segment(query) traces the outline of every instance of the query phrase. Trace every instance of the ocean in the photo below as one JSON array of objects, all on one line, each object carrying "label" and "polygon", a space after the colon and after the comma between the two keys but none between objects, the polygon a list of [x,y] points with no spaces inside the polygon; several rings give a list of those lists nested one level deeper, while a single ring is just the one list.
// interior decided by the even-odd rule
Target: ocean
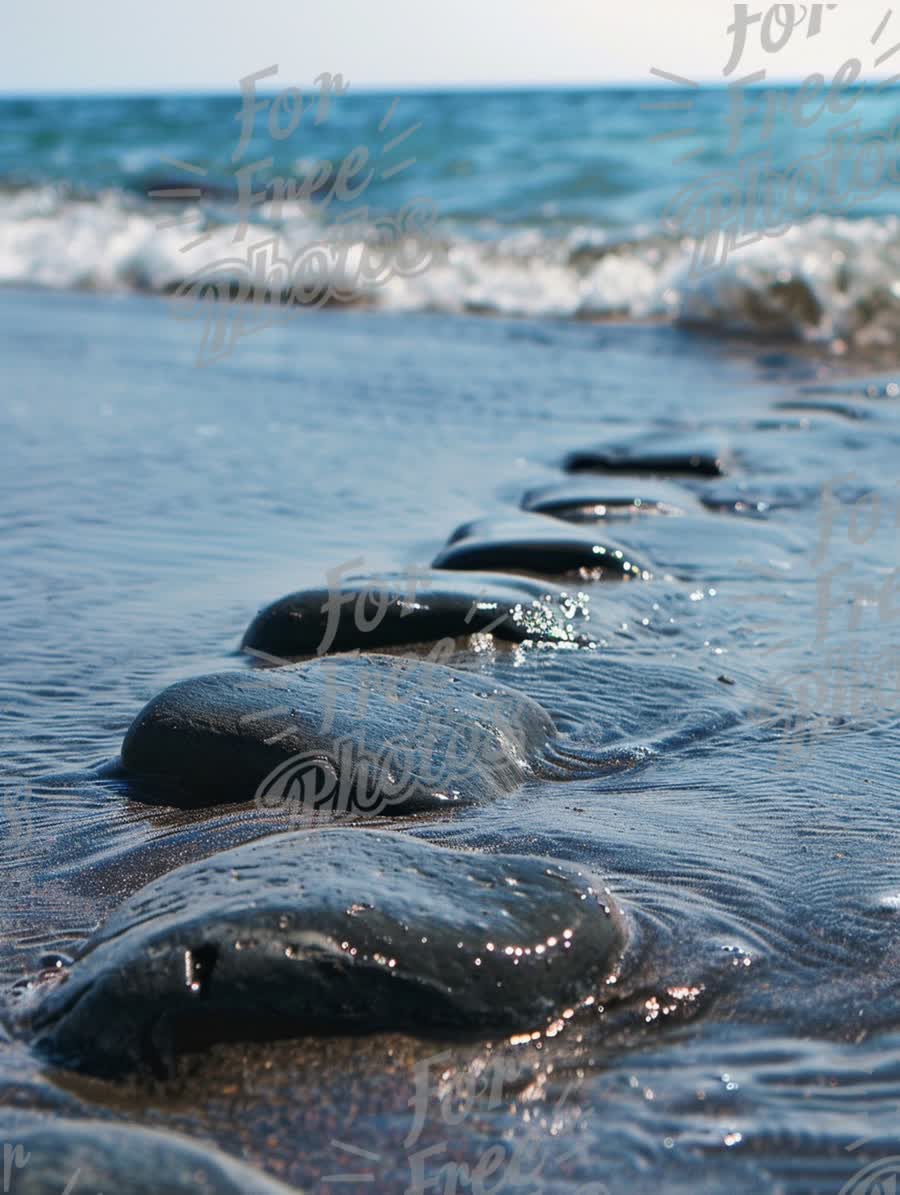
[{"label": "ocean", "polygon": [[[0,281],[65,289],[163,293],[223,275],[222,265],[269,235],[279,237],[280,255],[289,261],[314,245],[355,241],[379,245],[378,222],[413,209],[428,231],[427,269],[399,276],[352,268],[335,249],[322,269],[343,284],[343,296],[391,309],[593,319],[662,320],[700,325],[712,332],[760,333],[819,343],[890,347],[897,335],[898,210],[895,90],[848,88],[840,111],[791,110],[796,91],[748,90],[739,107],[728,88],[356,95],[350,87],[346,95],[308,93],[300,110],[274,104],[246,121],[239,95],[0,100]],[[750,244],[716,258],[717,270],[698,270],[690,235],[699,216],[682,197],[710,178],[725,213],[736,189],[760,202],[746,222],[759,236]],[[336,186],[342,163],[350,168],[342,186]],[[722,223],[739,236],[740,218]]]},{"label": "ocean", "polygon": [[[303,1190],[579,1193],[889,1191],[900,1173],[900,889],[897,823],[900,659],[896,601],[900,195],[891,176],[896,90],[878,91],[800,131],[783,114],[768,127],[764,90],[737,130],[727,90],[692,88],[686,117],[683,89],[357,94],[351,88],[322,111],[309,93],[301,116],[284,106],[273,132],[263,111],[241,147],[240,95],[0,100],[0,338],[6,378],[2,397],[0,711],[5,740],[0,958],[0,1103],[4,1110],[181,1132]],[[290,826],[248,804],[185,809],[146,801],[114,762],[134,715],[166,685],[203,673],[249,669],[240,638],[261,605],[342,572],[426,568],[458,525],[476,519],[519,528],[526,491],[584,481],[578,528],[603,529],[648,566],[649,580],[567,579],[591,608],[592,647],[459,641],[451,665],[533,697],[550,713],[565,750],[591,764],[563,782],[536,774],[500,798],[419,816],[381,815],[372,824],[456,849],[566,859],[600,875],[624,914],[630,935],[620,997],[547,1033],[492,1037],[385,1033],[215,1044],[170,1078],[114,1083],[46,1065],[17,1014],[129,895],[176,867]],[[825,203],[793,195],[780,236],[754,229],[723,207],[733,241],[697,238],[671,219],[701,177],[734,192],[745,152],[762,155],[749,195],[776,210],[772,179],[798,178],[799,162],[831,163]],[[566,474],[566,457],[597,445],[711,445],[721,476],[653,469]],[[615,497],[662,486],[669,511],[614,510]],[[834,126],[849,117],[867,150],[834,157]],[[271,189],[271,178],[322,180],[291,203]],[[236,168],[258,162],[250,190],[259,198],[244,211]],[[395,241],[398,213],[427,212]],[[288,264],[302,260],[303,303]]]}]

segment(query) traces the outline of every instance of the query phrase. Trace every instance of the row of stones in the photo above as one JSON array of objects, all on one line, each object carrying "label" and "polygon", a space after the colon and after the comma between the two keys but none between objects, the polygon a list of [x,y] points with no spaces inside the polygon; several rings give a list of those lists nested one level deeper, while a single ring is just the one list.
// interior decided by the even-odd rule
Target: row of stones
[{"label": "row of stones", "polygon": [[[276,834],[173,871],[134,894],[85,944],[71,968],[57,975],[28,1011],[29,1025],[37,1051],[56,1064],[112,1077],[143,1069],[170,1075],[182,1050],[260,1032],[275,1037],[336,1029],[454,1029],[498,1031],[551,1025],[603,1000],[619,976],[626,924],[601,883],[577,866],[550,859],[453,851],[396,832],[346,828]],[[367,771],[363,791],[401,789],[388,811],[409,813],[509,792],[535,771],[555,727],[542,707],[523,694],[434,662],[370,654],[196,678],[171,686],[138,715],[125,738],[121,759],[129,774],[156,776],[171,803],[200,805],[251,798],[265,778],[298,758],[339,769],[334,742],[358,738],[361,714],[373,746],[388,744],[392,753]],[[454,535],[416,590],[415,602],[389,578],[379,578],[388,613],[369,640],[343,602],[327,650],[403,645],[486,629],[515,640],[545,636],[577,643],[570,594],[542,582],[501,574],[481,574],[468,585],[449,582],[449,570],[488,567],[559,573],[590,568],[591,576],[647,576],[624,548],[540,518],[541,527],[490,539],[471,526]],[[318,652],[328,627],[328,592],[312,589],[278,601],[254,619],[243,644],[260,655],[301,656]],[[524,499],[531,518],[601,516],[609,509],[670,511],[672,494],[653,496],[651,488],[618,494],[544,490]],[[714,475],[720,466],[701,450],[640,456],[620,450],[576,455],[569,468]],[[481,729],[464,768],[448,746],[461,726]],[[432,748],[440,740],[445,773],[427,772],[423,744],[429,725]],[[350,596],[365,592],[370,578],[347,584]],[[398,750],[409,753],[399,779]]]}]

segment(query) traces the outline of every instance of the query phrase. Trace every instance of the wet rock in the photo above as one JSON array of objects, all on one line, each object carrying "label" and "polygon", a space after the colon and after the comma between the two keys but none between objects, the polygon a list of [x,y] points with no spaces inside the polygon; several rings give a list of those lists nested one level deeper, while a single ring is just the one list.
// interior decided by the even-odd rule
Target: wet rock
[{"label": "wet rock", "polygon": [[650,571],[630,549],[605,536],[601,538],[587,528],[568,527],[555,520],[535,515],[511,520],[478,520],[458,528],[433,562],[435,567],[458,570],[511,570],[535,574],[554,575],[576,574],[591,578],[648,579]]},{"label": "wet rock", "polygon": [[623,943],[622,920],[598,881],[573,864],[525,856],[482,855],[445,849],[396,833],[357,829],[281,834],[182,867],[135,893],[86,944],[65,979],[44,997],[31,1016],[37,1051],[56,1064],[107,1077],[146,1067],[169,1074],[178,1055],[216,1041],[285,1038],[320,1032],[486,1030],[538,1027],[599,990],[616,966]]},{"label": "wet rock", "polygon": [[163,795],[166,802],[182,806],[255,799],[266,808],[282,808],[288,800],[328,810],[401,813],[485,799],[514,790],[530,773],[554,727],[548,713],[524,694],[439,663],[368,654],[360,657],[335,657],[284,668],[206,675],[174,684],[150,702],[135,719],[122,744],[122,762],[127,772],[165,777],[172,782]]},{"label": "wet rock", "polygon": [[872,400],[882,400],[897,399],[900,395],[900,382],[892,381],[883,383],[869,382],[861,385],[853,382],[845,384],[824,385],[818,384],[801,386],[798,391],[801,395],[822,396],[827,400],[832,397],[839,399],[847,398],[851,400],[859,399]]},{"label": "wet rock", "polygon": [[808,414],[812,413],[832,415],[852,420],[868,419],[872,417],[871,410],[859,404],[835,400],[813,399],[794,399],[775,403],[775,409],[780,410]]},{"label": "wet rock", "polygon": [[[806,415],[774,414],[742,422],[740,429],[744,436],[748,433],[797,432],[808,433],[813,426],[812,422]],[[750,456],[752,461],[756,454],[751,451]],[[762,448],[762,442],[757,439],[757,444]],[[762,463],[771,463],[771,454],[768,461]]]},{"label": "wet rock", "polygon": [[522,499],[522,509],[571,522],[591,522],[603,519],[626,518],[647,514],[681,514],[696,507],[696,498],[684,489],[659,483],[647,483],[613,486],[581,481],[575,482],[570,481],[529,490]]},{"label": "wet rock", "polygon": [[762,478],[749,480],[727,481],[713,484],[700,495],[701,504],[711,510],[726,512],[753,518],[766,518],[774,510],[782,508],[799,508],[811,505],[817,500],[821,492],[820,484],[803,484],[799,482],[782,483]]},{"label": "wet rock", "polygon": [[11,1195],[57,1195],[66,1192],[92,1194],[103,1192],[119,1195],[264,1195],[287,1195],[294,1190],[254,1170],[210,1146],[200,1146],[179,1135],[97,1121],[56,1119],[47,1121],[7,1114],[0,1121],[0,1133],[6,1146],[4,1188]]},{"label": "wet rock", "polygon": [[723,454],[719,445],[710,438],[655,434],[621,442],[604,444],[570,453],[565,460],[564,466],[568,472],[618,472],[715,477],[725,475]]},{"label": "wet rock", "polygon": [[503,640],[575,641],[578,633],[571,624],[580,620],[581,610],[566,591],[543,582],[487,573],[461,578],[457,573],[426,570],[414,573],[348,578],[330,588],[309,589],[290,594],[261,610],[246,632],[241,646],[247,651],[281,658],[421,643],[489,631]]}]

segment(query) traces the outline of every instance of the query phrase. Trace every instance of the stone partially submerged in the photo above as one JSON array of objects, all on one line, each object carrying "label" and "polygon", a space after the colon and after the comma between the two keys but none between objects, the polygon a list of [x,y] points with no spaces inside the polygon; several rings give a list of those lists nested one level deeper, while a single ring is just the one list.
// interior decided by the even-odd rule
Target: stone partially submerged
[{"label": "stone partially submerged", "polygon": [[396,833],[355,829],[280,834],[184,866],[137,891],[88,941],[62,979],[39,1003],[31,1018],[37,1051],[55,1064],[97,1075],[114,1076],[145,1068],[169,1075],[179,1054],[217,1041],[284,1038],[322,1032],[397,1031],[495,1031],[541,1027],[601,991],[618,964],[624,940],[622,920],[599,881],[572,863],[522,856],[486,855],[450,850]]},{"label": "stone partially submerged", "polygon": [[600,445],[569,453],[563,465],[568,472],[637,473],[668,475],[693,475],[703,477],[716,477],[725,475],[724,454],[714,439],[679,434],[665,435],[654,433],[653,435]]},{"label": "stone partially submerged", "polygon": [[581,479],[548,485],[528,491],[522,499],[522,506],[525,510],[576,523],[619,518],[630,518],[640,515],[677,515],[696,508],[697,500],[690,492],[674,485],[660,482],[609,483]]},{"label": "stone partially submerged", "polygon": [[299,1195],[295,1188],[290,1188],[254,1170],[210,1146],[200,1145],[172,1133],[87,1120],[48,1120],[9,1114],[0,1119],[0,1131],[6,1144],[2,1189],[13,1195],[97,1195],[103,1191],[113,1195],[265,1195]]},{"label": "stone partially submerged", "polygon": [[139,713],[123,740],[122,763],[129,773],[167,778],[165,802],[185,807],[254,799],[265,808],[287,810],[292,802],[313,808],[341,811],[404,813],[487,799],[513,790],[531,775],[555,727],[543,708],[524,694],[475,675],[434,663],[391,656],[368,655],[357,657],[334,657],[285,668],[212,674],[178,682],[162,692]]},{"label": "stone partially submerged", "polygon": [[458,527],[433,563],[436,568],[459,570],[509,570],[541,575],[577,575],[586,579],[648,579],[650,572],[631,550],[605,535],[601,537],[588,527],[567,526],[556,520],[538,515],[524,515],[517,519],[500,520],[484,519]]},{"label": "stone partially submerged", "polygon": [[460,577],[458,573],[436,570],[424,570],[408,574],[390,574],[347,578],[335,586],[298,591],[276,601],[259,612],[244,635],[242,648],[252,653],[285,658],[416,644],[486,632],[508,641],[577,642],[584,609],[573,595],[546,582],[489,573]]}]

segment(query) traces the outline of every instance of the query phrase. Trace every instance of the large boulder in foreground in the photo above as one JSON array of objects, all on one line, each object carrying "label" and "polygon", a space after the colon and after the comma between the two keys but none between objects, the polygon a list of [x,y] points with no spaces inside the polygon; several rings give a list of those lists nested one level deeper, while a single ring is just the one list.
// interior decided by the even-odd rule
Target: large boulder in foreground
[{"label": "large boulder in foreground", "polygon": [[483,855],[445,849],[398,833],[352,829],[279,834],[184,866],[136,892],[86,944],[68,971],[31,1014],[37,1050],[53,1063],[108,1077],[147,1067],[166,1075],[179,1054],[214,1041],[281,1038],[320,1032],[535,1029],[602,989],[618,962],[623,943],[622,921],[601,884],[574,864],[526,856]]},{"label": "large boulder in foreground", "polygon": [[178,682],[153,699],[137,716],[123,741],[122,762],[128,772],[168,778],[163,800],[184,807],[255,800],[265,808],[284,810],[292,802],[335,811],[404,813],[487,799],[511,791],[530,776],[554,727],[543,708],[525,695],[481,677],[434,663],[391,656],[368,655],[357,657],[336,657],[284,668],[212,674]]},{"label": "large boulder in foreground", "polygon": [[577,575],[585,579],[647,579],[650,575],[648,568],[625,546],[585,526],[568,525],[547,516],[523,514],[519,517],[496,520],[487,518],[464,524],[455,530],[433,563],[436,568],[458,570],[509,570],[549,576]]},{"label": "large boulder in foreground", "polygon": [[9,1114],[0,1118],[0,1133],[7,1146],[4,1190],[13,1195],[99,1195],[102,1191],[114,1195],[265,1195],[300,1195],[297,1191],[254,1170],[210,1146],[200,1145],[176,1134],[89,1120],[46,1120]]},{"label": "large boulder in foreground", "polygon": [[243,637],[242,647],[251,653],[285,658],[407,645],[486,632],[508,641],[578,642],[585,611],[577,596],[546,582],[488,573],[466,575],[440,570],[423,570],[412,573],[349,577],[330,587],[301,590],[275,601],[257,614]]}]

